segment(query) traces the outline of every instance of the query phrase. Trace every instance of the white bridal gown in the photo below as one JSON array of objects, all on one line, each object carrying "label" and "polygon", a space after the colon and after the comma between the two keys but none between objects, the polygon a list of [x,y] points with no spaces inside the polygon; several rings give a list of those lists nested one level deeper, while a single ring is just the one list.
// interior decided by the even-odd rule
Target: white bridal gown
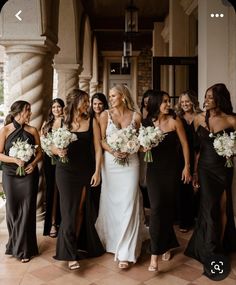
[{"label": "white bridal gown", "polygon": [[[101,241],[107,251],[115,254],[115,260],[124,261],[135,262],[140,254],[142,242],[144,239],[145,232],[141,196],[139,188],[139,162],[137,153],[129,156],[129,165],[122,166],[114,162],[114,156],[106,151],[104,153],[104,160],[102,170],[102,184],[100,201],[99,214],[96,223],[96,228]],[[107,136],[117,130],[108,112],[108,124],[106,132]],[[133,126],[133,118],[130,125]]]}]

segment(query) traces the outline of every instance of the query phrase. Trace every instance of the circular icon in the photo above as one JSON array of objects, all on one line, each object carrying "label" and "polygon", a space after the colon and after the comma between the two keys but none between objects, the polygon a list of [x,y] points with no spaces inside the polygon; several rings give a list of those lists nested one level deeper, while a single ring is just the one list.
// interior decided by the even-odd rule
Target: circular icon
[{"label": "circular icon", "polygon": [[230,263],[228,257],[227,257],[223,255],[213,255],[209,257],[208,257],[205,262],[204,265],[204,275],[205,275],[209,278],[215,281],[219,281],[225,279],[228,275],[230,272]]}]

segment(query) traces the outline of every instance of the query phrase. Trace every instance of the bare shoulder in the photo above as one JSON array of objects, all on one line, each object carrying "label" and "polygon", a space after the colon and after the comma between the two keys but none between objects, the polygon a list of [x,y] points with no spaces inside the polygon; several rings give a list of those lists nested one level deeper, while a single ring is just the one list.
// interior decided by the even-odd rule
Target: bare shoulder
[{"label": "bare shoulder", "polygon": [[6,126],[2,126],[0,129],[0,134],[2,138],[2,136],[6,137],[6,136],[9,131],[9,126],[8,125]]},{"label": "bare shoulder", "polygon": [[35,127],[28,125],[24,126],[26,127],[26,131],[30,133],[35,136],[36,135],[38,135],[38,131]]},{"label": "bare shoulder", "polygon": [[142,117],[141,113],[140,113],[136,111],[134,113],[134,120],[140,122],[142,118]]},{"label": "bare shoulder", "polygon": [[104,110],[100,115],[100,119],[102,119],[103,120],[108,118],[108,110]]},{"label": "bare shoulder", "polygon": [[230,126],[231,125],[236,131],[236,116],[234,115],[227,115],[227,119]]}]

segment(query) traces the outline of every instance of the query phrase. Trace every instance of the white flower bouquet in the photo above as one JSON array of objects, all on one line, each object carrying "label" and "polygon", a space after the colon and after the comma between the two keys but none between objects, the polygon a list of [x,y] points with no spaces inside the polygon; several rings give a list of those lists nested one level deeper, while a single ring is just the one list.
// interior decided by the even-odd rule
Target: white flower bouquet
[{"label": "white flower bouquet", "polygon": [[223,132],[223,134],[219,134],[215,136],[211,133],[208,135],[212,138],[214,138],[213,144],[215,151],[216,149],[217,154],[221,156],[226,157],[226,161],[225,166],[228,167],[233,167],[232,156],[236,154],[236,131],[233,132],[230,132],[230,134]]},{"label": "white flower bouquet", "polygon": [[[127,128],[120,129],[108,136],[107,136],[106,140],[107,144],[111,147],[113,151],[118,151],[123,153],[132,154],[138,152],[140,146],[138,138],[136,129],[131,127],[127,127]],[[119,158],[115,158],[115,162],[123,166],[127,165],[129,164],[129,160],[128,156],[126,157],[121,159]]]},{"label": "white flower bouquet", "polygon": [[[62,149],[66,149],[70,143],[77,140],[77,136],[69,131],[67,128],[63,127],[53,130],[52,131],[52,144],[56,146],[57,148]],[[68,157],[66,156],[63,156],[58,159],[63,163],[67,163],[68,161]]]},{"label": "white flower bouquet", "polygon": [[164,140],[165,135],[160,129],[159,127],[148,126],[148,127],[141,126],[139,130],[139,134],[138,138],[140,142],[140,145],[144,147],[150,149],[145,153],[144,160],[146,162],[153,162],[152,154],[150,148],[157,146],[160,142]]},{"label": "white flower bouquet", "polygon": [[[35,153],[35,151],[38,146],[36,145],[32,145],[27,142],[27,140],[24,141],[20,138],[19,138],[14,142],[13,141],[12,146],[9,151],[9,156],[19,159],[25,162],[28,162]],[[25,171],[24,166],[18,166],[17,170],[16,171],[16,175],[23,176],[26,174]]]},{"label": "white flower bouquet", "polygon": [[42,135],[40,138],[41,146],[43,151],[50,157],[51,157],[51,164],[54,165],[55,165],[56,161],[55,157],[51,151],[51,147],[53,143],[52,133],[50,132],[48,133],[46,134],[48,135]]}]

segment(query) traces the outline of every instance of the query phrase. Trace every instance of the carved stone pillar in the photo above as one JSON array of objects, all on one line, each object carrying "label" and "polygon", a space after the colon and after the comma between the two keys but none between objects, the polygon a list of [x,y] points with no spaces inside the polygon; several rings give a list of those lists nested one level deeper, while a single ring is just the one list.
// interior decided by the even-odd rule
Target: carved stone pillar
[{"label": "carved stone pillar", "polygon": [[95,82],[91,81],[90,84],[90,97],[91,97],[97,92],[98,82]]},{"label": "carved stone pillar", "polygon": [[[39,129],[40,129],[48,109],[48,105],[52,98],[53,75],[52,62],[53,54],[51,51],[52,49],[45,45],[37,45],[15,44],[15,45],[7,43],[5,46],[5,50],[7,55],[6,68],[6,83],[7,89],[5,93],[4,103],[7,110],[8,110],[13,102],[17,100],[24,100],[30,102],[32,112],[30,124]],[[40,175],[39,190],[37,201],[37,216],[40,220],[43,216],[43,205],[44,195],[42,179],[42,175]],[[40,173],[42,168],[42,163],[39,163]]]},{"label": "carved stone pillar", "polygon": [[58,75],[58,97],[64,100],[65,101],[68,93],[75,88],[78,88],[79,82],[78,83],[79,66],[81,65],[77,64],[55,64],[54,67]]},{"label": "carved stone pillar", "polygon": [[91,76],[84,76],[80,75],[79,78],[79,88],[84,91],[88,93],[89,95],[90,91],[90,84]]}]

